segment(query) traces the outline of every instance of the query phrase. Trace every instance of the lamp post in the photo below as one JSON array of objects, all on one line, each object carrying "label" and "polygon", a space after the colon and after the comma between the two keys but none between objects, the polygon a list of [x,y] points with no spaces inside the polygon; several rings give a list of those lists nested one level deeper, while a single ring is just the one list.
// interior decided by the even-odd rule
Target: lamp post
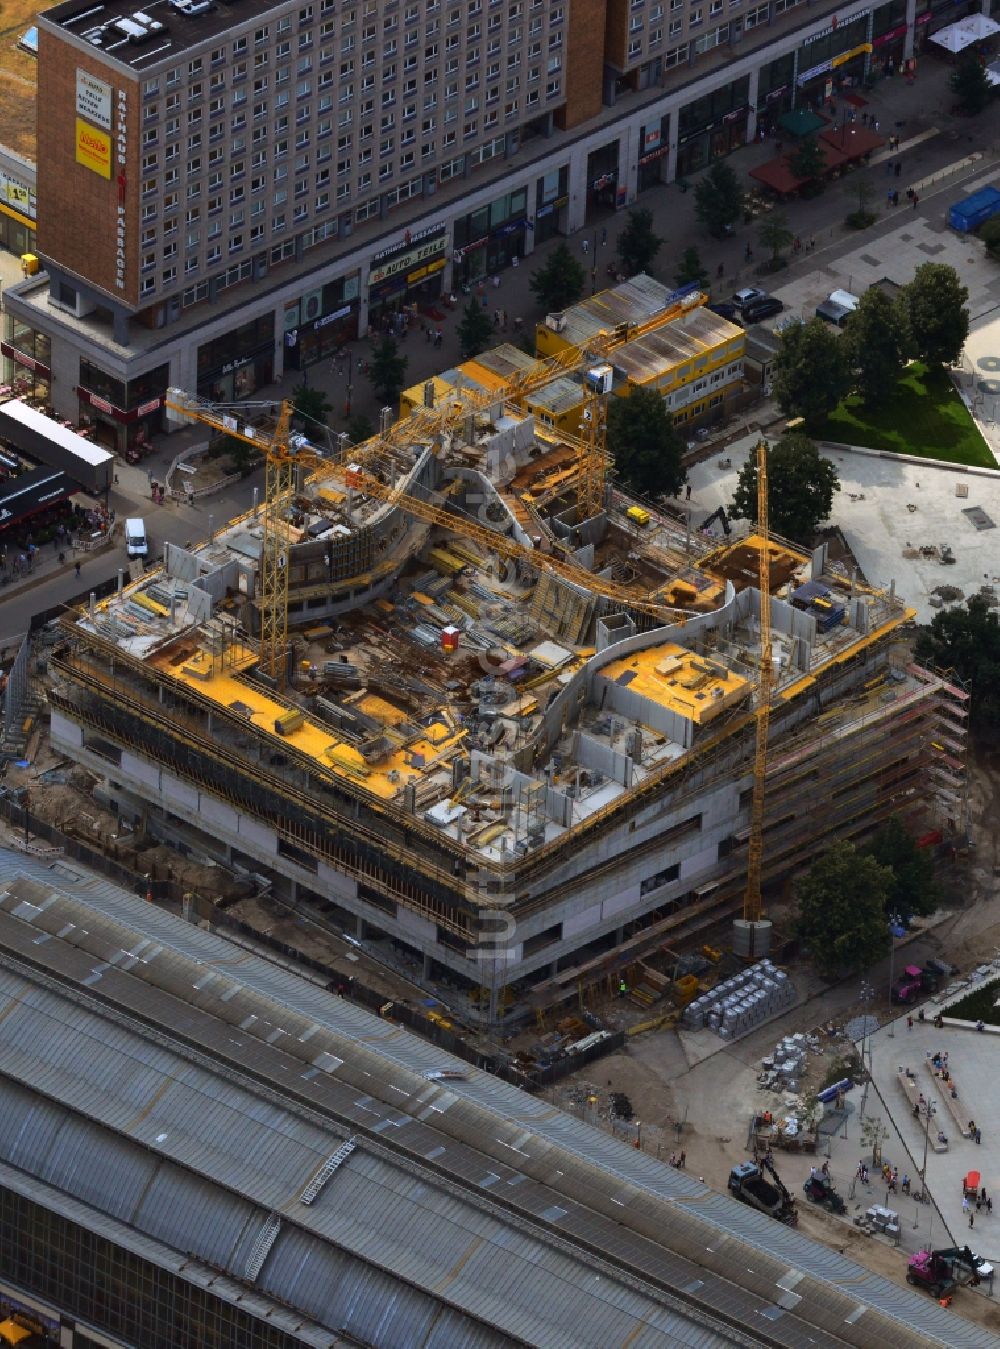
[{"label": "lamp post", "polygon": [[863,1121],[867,1101],[868,1081],[871,1075],[869,1020],[867,1009],[874,997],[874,987],[866,980],[862,980],[859,997],[862,1007],[862,1030],[861,1049],[862,1067],[865,1068],[866,1044],[868,1048],[868,1074],[865,1080],[865,1084],[859,1111],[859,1124]]},{"label": "lamp post", "polygon": [[[901,923],[900,916],[896,913],[889,915],[888,928],[890,941],[889,960],[889,994],[891,1003],[894,980],[894,956],[897,925]],[[894,1038],[894,1022],[890,1019],[888,1034],[889,1038]]]}]

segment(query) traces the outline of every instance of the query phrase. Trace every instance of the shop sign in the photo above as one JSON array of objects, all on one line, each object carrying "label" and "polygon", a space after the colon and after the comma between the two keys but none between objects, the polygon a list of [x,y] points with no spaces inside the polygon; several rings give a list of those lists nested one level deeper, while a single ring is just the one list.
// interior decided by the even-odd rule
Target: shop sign
[{"label": "shop sign", "polygon": [[406,253],[415,245],[432,238],[443,239],[446,229],[445,224],[438,224],[412,233],[407,230],[404,235],[403,240],[382,250],[374,255],[372,259],[373,267],[384,260],[390,258],[399,253]]},{"label": "shop sign", "polygon": [[416,271],[407,275],[406,279],[407,285],[413,285],[442,270],[445,266],[445,259],[440,259]]},{"label": "shop sign", "polygon": [[111,141],[108,135],[78,118],[76,118],[76,162],[84,166],[105,179],[111,179]]},{"label": "shop sign", "polygon": [[22,352],[6,342],[0,342],[0,353],[24,367],[38,374],[46,380],[51,380],[51,371],[49,367],[27,354]]},{"label": "shop sign", "polygon": [[536,219],[542,219],[560,209],[568,204],[569,198],[568,194],[564,194],[551,202],[539,207],[536,211]]},{"label": "shop sign", "polygon": [[313,330],[318,330],[349,315],[352,311],[352,304],[347,304],[328,314],[320,317],[315,320],[312,325]]},{"label": "shop sign", "polygon": [[831,68],[835,68],[848,62],[861,54],[869,54],[872,50],[872,44],[866,42],[861,44],[850,50],[831,59]]},{"label": "shop sign", "polygon": [[157,397],[138,406],[136,410],[136,415],[140,418],[151,414],[159,410],[163,403],[163,397]]},{"label": "shop sign", "polygon": [[616,179],[616,172],[611,172],[600,176],[594,180],[592,184],[592,190],[597,191],[605,187],[614,183]]},{"label": "shop sign", "polygon": [[33,222],[36,218],[35,195],[33,189],[0,170],[0,204],[6,204]]},{"label": "shop sign", "polygon": [[873,48],[878,48],[891,42],[905,37],[907,30],[907,25],[905,22],[890,29],[875,39],[872,44]]},{"label": "shop sign", "polygon": [[651,130],[646,131],[643,138],[643,147],[644,153],[654,150],[659,147],[661,140],[661,128],[656,128]]},{"label": "shop sign", "polygon": [[460,263],[465,256],[469,253],[486,247],[488,243],[488,238],[483,237],[454,252],[453,258],[456,263]]},{"label": "shop sign", "polygon": [[796,83],[801,86],[818,76],[829,72],[832,68],[832,64],[831,60],[827,60],[799,74]]},{"label": "shop sign", "polygon": [[442,235],[407,251],[400,255],[380,265],[372,267],[369,273],[368,282],[369,287],[375,286],[401,273],[406,272],[418,264],[444,251],[445,242]]},{"label": "shop sign", "polygon": [[723,123],[729,124],[746,118],[749,111],[748,107],[744,107],[732,111],[724,115],[723,119]]},{"label": "shop sign", "polygon": [[803,39],[803,46],[808,45],[825,37],[836,31],[840,24],[852,22],[860,18],[866,17],[871,13],[871,9],[863,9],[844,16],[836,15],[829,26]]},{"label": "shop sign", "polygon": [[76,392],[79,400],[111,417],[116,421],[123,424],[129,424],[158,410],[163,404],[163,397],[159,396],[130,410],[123,410],[94,394],[82,386],[78,386]]},{"label": "shop sign", "polygon": [[515,221],[509,222],[499,227],[492,232],[494,237],[499,237],[508,236],[522,230],[526,227],[527,221],[526,216]]},{"label": "shop sign", "polygon": [[933,16],[933,12],[929,10],[917,16],[915,20],[915,26],[919,27],[928,24],[931,20]]},{"label": "shop sign", "polygon": [[80,68],[76,69],[76,111],[79,116],[98,126],[110,131],[112,127],[112,86]]},{"label": "shop sign", "polygon": [[638,166],[644,166],[665,157],[669,151],[669,146],[661,146],[648,154],[644,154],[638,161]]},{"label": "shop sign", "polygon": [[769,92],[766,99],[768,103],[775,101],[779,98],[788,90],[788,84],[784,84]]},{"label": "shop sign", "polygon": [[116,154],[118,194],[116,224],[116,288],[124,291],[126,272],[126,206],[125,202],[127,151],[127,117],[128,97],[126,89],[119,89],[117,93],[116,116]]}]

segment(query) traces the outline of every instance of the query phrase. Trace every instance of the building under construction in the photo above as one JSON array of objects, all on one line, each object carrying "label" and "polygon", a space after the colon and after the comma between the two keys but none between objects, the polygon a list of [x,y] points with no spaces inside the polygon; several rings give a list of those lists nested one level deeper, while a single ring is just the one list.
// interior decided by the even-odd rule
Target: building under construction
[{"label": "building under construction", "polygon": [[[259,579],[267,510],[237,519],[200,548],[167,547],[163,565],[67,620],[53,660],[52,745],[101,776],[119,813],[159,836],[270,879],[274,894],[403,964],[416,980],[461,989],[486,1017],[558,1003],[594,977],[735,910],[745,885],[760,647],[757,535],[714,537],[652,507],[645,527],[628,514],[630,499],[600,483],[598,508],[584,510],[581,483],[592,470],[587,443],[560,440],[501,397],[446,424],[422,409],[346,461],[299,473],[289,495],[273,505],[280,523],[292,649],[277,678],[261,664]],[[862,585],[819,548],[811,554],[769,539],[772,665],[763,880],[767,887],[833,839],[863,833],[894,812],[925,816],[927,832],[961,813],[965,695],[907,661],[899,631],[913,616],[897,596]],[[217,416],[191,401],[193,415]]]}]

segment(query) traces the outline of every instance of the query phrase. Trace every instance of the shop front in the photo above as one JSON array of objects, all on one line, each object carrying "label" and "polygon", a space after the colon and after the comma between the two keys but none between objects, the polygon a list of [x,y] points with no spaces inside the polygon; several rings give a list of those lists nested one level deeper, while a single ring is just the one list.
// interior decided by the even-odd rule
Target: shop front
[{"label": "shop front", "polygon": [[618,191],[619,141],[615,140],[591,152],[588,157],[587,172],[587,221],[590,221],[592,215],[602,216],[617,208]]},{"label": "shop front", "polygon": [[774,134],[779,118],[792,107],[795,84],[795,55],[790,52],[765,65],[760,72],[758,83],[756,136],[761,142]]},{"label": "shop front", "polygon": [[534,228],[534,241],[536,246],[560,234],[565,233],[563,226],[564,220],[562,213],[569,203],[568,182],[568,165],[545,174],[536,184],[536,196]]},{"label": "shop front", "polygon": [[[0,158],[0,246],[18,257],[35,252],[36,210],[34,185],[28,181],[28,174],[20,176],[5,165]],[[4,155],[0,149],[0,157]]]},{"label": "shop front", "polygon": [[0,353],[3,357],[3,387],[19,397],[46,403],[50,402],[51,368],[51,344],[48,336],[14,320],[12,316],[8,316],[6,340],[0,341]]},{"label": "shop front", "polygon": [[432,306],[441,294],[447,242],[447,227],[442,224],[417,232],[406,231],[400,243],[382,250],[373,257],[367,280],[369,321],[373,328],[385,327],[393,317],[407,307]]},{"label": "shop front", "polygon": [[919,51],[943,55],[943,49],[935,43],[928,46],[931,36],[953,23],[971,14],[980,12],[981,6],[978,0],[933,0],[932,4],[917,15],[916,22]]},{"label": "shop front", "polygon": [[638,160],[637,191],[641,192],[664,181],[669,150],[669,116],[665,115],[653,123],[642,127],[640,133],[640,154]]},{"label": "shop front", "polygon": [[872,48],[869,36],[870,11],[839,25],[832,25],[809,38],[799,50],[795,106],[808,106],[819,112],[837,94],[863,85],[869,72]]},{"label": "shop front", "polygon": [[456,220],[454,228],[454,255],[456,284],[466,290],[511,266],[516,266],[524,255],[526,232],[534,227],[528,218],[528,189],[520,188],[497,199],[489,205]]},{"label": "shop front", "polygon": [[893,76],[901,67],[908,29],[906,19],[906,0],[892,0],[889,4],[877,9],[873,14],[872,69],[882,76]]},{"label": "shop front", "polygon": [[252,396],[258,389],[271,383],[274,378],[274,315],[270,312],[198,348],[197,363],[197,391],[199,396],[216,402],[228,403]]},{"label": "shop front", "polygon": [[749,114],[749,79],[748,75],[708,94],[681,109],[678,121],[678,149],[677,176],[683,177],[696,171],[712,160],[726,155],[745,144]]},{"label": "shop front", "polygon": [[94,441],[131,462],[137,462],[151,447],[152,437],[163,429],[165,397],[169,381],[169,366],[164,364],[127,382],[110,375],[85,359],[80,360],[80,381],[76,389],[81,426],[92,428]]},{"label": "shop front", "polygon": [[359,336],[359,303],[360,273],[354,273],[345,278],[340,278],[307,294],[293,303],[285,306],[283,326],[286,368],[302,370],[324,359],[330,359],[346,344]]}]

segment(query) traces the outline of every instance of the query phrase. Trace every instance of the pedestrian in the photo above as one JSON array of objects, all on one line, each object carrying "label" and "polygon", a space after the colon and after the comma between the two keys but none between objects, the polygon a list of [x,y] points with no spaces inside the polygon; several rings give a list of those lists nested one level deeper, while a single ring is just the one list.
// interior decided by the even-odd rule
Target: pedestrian
[{"label": "pedestrian", "polygon": [[433,335],[432,329],[430,325],[425,325],[425,335],[427,343],[431,343]]},{"label": "pedestrian", "polygon": [[692,488],[690,482],[686,486],[686,493],[685,497],[686,501],[690,501],[691,497]]},{"label": "pedestrian", "polygon": [[77,578],[79,578],[81,573],[81,563],[79,559],[75,563],[75,573]]},{"label": "pedestrian", "polygon": [[890,188],[887,193],[887,203],[890,207],[893,203],[893,199],[894,193]]},{"label": "pedestrian", "polygon": [[584,237],[581,245],[582,251],[585,255],[589,253],[589,240],[585,237]]},{"label": "pedestrian", "polygon": [[892,175],[894,166],[892,160],[886,160],[886,167],[887,177]]},{"label": "pedestrian", "polygon": [[912,196],[912,206],[915,212],[919,199],[918,195],[915,191]]},{"label": "pedestrian", "polygon": [[793,252],[797,255],[802,250],[802,242],[800,237],[796,235],[793,241]]},{"label": "pedestrian", "polygon": [[686,1169],[686,1151],[682,1150],[679,1157],[678,1162],[678,1169]]},{"label": "pedestrian", "polygon": [[988,1214],[992,1215],[992,1198],[987,1196],[986,1205]]},{"label": "pedestrian", "polygon": [[982,1202],[981,1198],[977,1194],[976,1203],[976,1212],[981,1212]]},{"label": "pedestrian", "polygon": [[[899,202],[899,194],[898,190],[893,190],[893,206],[898,208]],[[924,1019],[922,1010],[919,1014],[919,1018],[922,1020]]]},{"label": "pedestrian", "polygon": [[808,247],[810,251],[814,250],[815,246],[815,237],[811,234],[809,242]]},{"label": "pedestrian", "polygon": [[902,165],[902,161],[896,161],[894,165],[894,176],[898,179],[901,175]]},{"label": "pedestrian", "polygon": [[435,347],[440,348],[443,342],[443,330],[438,329],[435,336],[434,345]]},{"label": "pedestrian", "polygon": [[876,119],[872,119],[872,123],[873,128],[876,133],[879,131],[879,121],[876,117]]},{"label": "pedestrian", "polygon": [[669,1165],[676,1168],[677,1162],[677,1157],[675,1152],[672,1152],[669,1159]]},{"label": "pedestrian", "polygon": [[507,331],[508,325],[508,318],[506,309],[501,309],[501,327],[502,331]]},{"label": "pedestrian", "polygon": [[608,239],[607,228],[603,227],[601,234],[601,245],[606,247]]},{"label": "pedestrian", "polygon": [[962,1208],[964,1213],[968,1213],[970,1208],[970,1204],[969,1199],[967,1195],[963,1195]]},{"label": "pedestrian", "polygon": [[753,260],[753,254],[750,242],[748,241],[745,246],[745,260],[749,262]]},{"label": "pedestrian", "polygon": [[58,560],[61,565],[65,563],[65,553],[61,551],[58,556]]},{"label": "pedestrian", "polygon": [[981,1145],[981,1129],[977,1128],[975,1131],[975,1141],[977,1145]]},{"label": "pedestrian", "polygon": [[868,119],[868,115],[866,112],[862,112],[861,116],[862,124],[867,126]]},{"label": "pedestrian", "polygon": [[971,1230],[974,1226],[974,1214],[970,1210],[969,1214],[968,1225]]},{"label": "pedestrian", "polygon": [[912,1015],[907,1015],[907,1030],[911,1032],[914,1026],[914,1021]]},{"label": "pedestrian", "polygon": [[494,328],[500,328],[500,310],[496,308],[493,312],[493,322]]}]

